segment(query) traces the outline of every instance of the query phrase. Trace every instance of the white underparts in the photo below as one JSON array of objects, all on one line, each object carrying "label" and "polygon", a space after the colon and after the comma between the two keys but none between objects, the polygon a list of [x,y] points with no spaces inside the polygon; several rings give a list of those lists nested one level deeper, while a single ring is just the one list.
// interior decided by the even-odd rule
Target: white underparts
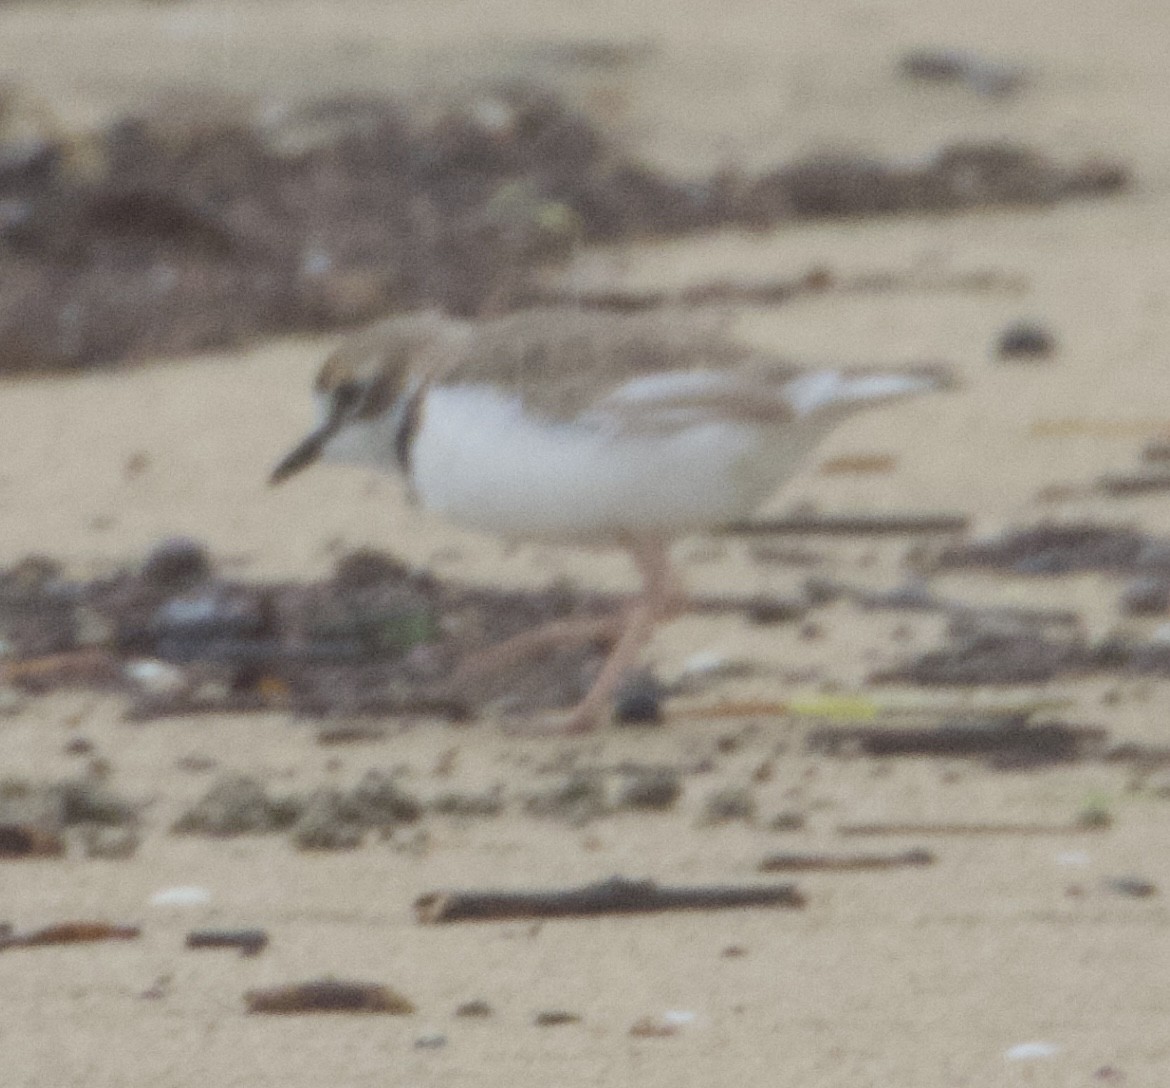
[{"label": "white underparts", "polygon": [[[793,474],[819,439],[854,409],[930,388],[924,380],[897,375],[850,375],[837,372],[809,373],[765,392],[782,410],[739,418],[703,405],[705,390],[715,398],[728,387],[743,397],[743,386],[724,375],[690,372],[636,378],[574,421],[560,422],[526,412],[519,398],[490,384],[434,386],[424,392],[409,453],[410,487],[424,506],[468,527],[513,537],[575,541],[603,540],[622,535],[677,535],[747,518]],[[375,421],[352,421],[330,439],[325,457],[393,469],[402,461],[394,452],[400,413],[390,412]]]},{"label": "white underparts", "polygon": [[823,428],[811,420],[769,428],[717,419],[640,434],[606,428],[598,421],[554,422],[524,414],[519,400],[485,386],[437,387],[427,392],[411,458],[413,489],[425,506],[470,527],[506,535],[547,539],[585,540],[639,534],[675,535],[746,517],[792,473]]}]

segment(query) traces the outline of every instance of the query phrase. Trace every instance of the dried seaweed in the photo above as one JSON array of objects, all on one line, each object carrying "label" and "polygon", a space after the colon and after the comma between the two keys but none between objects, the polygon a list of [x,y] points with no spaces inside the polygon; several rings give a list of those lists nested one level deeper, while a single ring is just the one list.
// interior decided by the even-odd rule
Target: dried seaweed
[{"label": "dried seaweed", "polygon": [[1024,146],[956,142],[915,163],[891,164],[856,156],[817,156],[750,176],[733,168],[699,179],[672,177],[644,165],[590,120],[545,88],[515,85],[483,88],[436,118],[416,102],[354,96],[263,115],[226,111],[217,99],[168,101],[152,113],[126,117],[87,138],[45,137],[27,153],[0,162],[0,372],[58,370],[223,348],[266,334],[349,326],[395,311],[434,306],[462,316],[514,308],[541,294],[542,271],[584,244],[636,237],[669,236],[722,226],[762,228],[799,218],[933,213],[991,205],[1037,206],[1118,192],[1129,184],[1125,166],[1105,161],[1065,167]]}]

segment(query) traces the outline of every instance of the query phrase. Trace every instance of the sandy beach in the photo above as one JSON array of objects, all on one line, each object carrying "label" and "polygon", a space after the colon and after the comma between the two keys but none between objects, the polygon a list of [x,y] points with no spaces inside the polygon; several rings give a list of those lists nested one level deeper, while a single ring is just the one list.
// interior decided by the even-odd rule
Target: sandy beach
[{"label": "sandy beach", "polygon": [[[122,696],[80,689],[16,697],[0,722],[0,778],[48,782],[97,768],[108,786],[142,806],[138,848],[126,859],[92,858],[74,841],[64,857],[0,862],[0,919],[20,932],[79,918],[140,926],[137,940],[1,950],[3,1083],[13,1088],[376,1085],[799,1085],[803,1088],[1159,1085],[1170,1070],[1169,779],[1097,758],[1010,772],[965,759],[834,758],[807,748],[816,715],[681,716],[658,729],[609,728],[577,740],[508,737],[494,720],[393,722],[367,743],[321,745],[315,724],[278,711],[126,721]],[[1093,486],[1102,475],[1132,470],[1149,440],[1170,438],[1170,140],[1170,20],[1157,0],[971,4],[845,0],[795,7],[743,0],[723,5],[295,2],[94,3],[6,4],[0,11],[0,70],[79,130],[144,107],[173,89],[293,102],[349,91],[427,95],[502,74],[544,80],[611,126],[624,146],[661,169],[698,176],[729,162],[755,167],[829,148],[911,161],[952,140],[1018,140],[1061,162],[1118,159],[1133,175],[1127,192],[1048,207],[833,221],[599,246],[562,270],[565,283],[663,291],[729,279],[782,280],[827,267],[839,280],[888,275],[891,289],[832,291],[772,307],[726,307],[738,336],[801,363],[945,361],[963,377],[961,391],[867,415],[842,428],[765,511],[955,513],[970,516],[974,536],[1046,521],[1087,521],[1170,534],[1167,493],[1114,497]],[[42,553],[83,579],[137,564],[165,537],[197,538],[233,578],[320,579],[346,551],[379,548],[446,581],[512,587],[635,588],[625,557],[478,537],[413,509],[396,480],[323,468],[274,491],[266,475],[311,419],[310,379],[338,335],[267,338],[236,351],[51,377],[5,379],[0,389],[0,567]],[[946,623],[939,615],[869,611],[842,600],[802,624],[750,625],[740,615],[684,617],[658,631],[646,658],[663,678],[679,678],[704,657],[754,667],[750,675],[712,680],[692,701],[782,703],[847,695],[974,708],[1031,700],[1059,700],[1061,720],[1107,729],[1111,743],[1167,744],[1170,681],[1154,677],[1087,676],[983,690],[869,686],[868,675],[938,643]],[[503,811],[488,819],[436,814],[345,851],[303,851],[282,833],[219,838],[170,834],[171,825],[223,775],[249,775],[274,794],[350,788],[371,769],[391,773],[419,800],[499,790]],[[565,888],[617,876],[677,885],[795,881],[805,907],[421,926],[411,908],[419,895],[451,888]],[[933,576],[932,589],[968,603],[1075,609],[1093,638],[1118,629],[1155,633],[1165,616],[1122,617],[1119,577],[1095,572],[1035,579],[964,570]],[[674,768],[682,794],[666,811],[603,811],[588,821],[534,815],[524,799],[571,774],[637,765]],[[246,991],[328,977],[389,984],[417,1007],[410,1015],[247,1015]],[[748,539],[686,540],[676,550],[689,584],[699,592],[793,593],[810,570],[759,558]],[[899,58],[920,47],[949,47],[1019,67],[1027,81],[1010,97],[900,78]],[[904,579],[907,540],[816,542],[817,573],[877,591]],[[759,873],[768,854],[928,848],[935,864],[868,872]],[[1039,824],[1045,833],[842,836],[842,824]],[[183,947],[191,929],[262,927],[271,942],[257,957]],[[997,360],[997,338],[1019,320],[1050,330],[1056,350],[1035,363]],[[554,47],[575,41],[630,46],[637,58],[619,70],[565,64]],[[713,821],[710,796],[732,788],[751,795],[752,812]],[[886,473],[826,472],[834,457],[892,458]],[[194,902],[157,902],[173,888],[201,888]],[[538,1013],[570,1011],[573,1022],[538,1027]],[[1077,827],[1088,810],[1108,813],[1107,828]],[[473,999],[491,1006],[484,1019],[455,1014]],[[659,1037],[630,1031],[642,1021],[671,1027]]]}]

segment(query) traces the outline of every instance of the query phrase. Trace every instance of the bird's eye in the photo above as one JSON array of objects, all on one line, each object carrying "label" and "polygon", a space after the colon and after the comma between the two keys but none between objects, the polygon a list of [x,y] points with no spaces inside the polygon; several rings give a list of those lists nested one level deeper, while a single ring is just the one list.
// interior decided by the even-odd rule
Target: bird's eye
[{"label": "bird's eye", "polygon": [[348,414],[358,403],[362,394],[362,385],[355,381],[347,381],[340,384],[335,388],[333,396],[334,412],[341,414]]}]

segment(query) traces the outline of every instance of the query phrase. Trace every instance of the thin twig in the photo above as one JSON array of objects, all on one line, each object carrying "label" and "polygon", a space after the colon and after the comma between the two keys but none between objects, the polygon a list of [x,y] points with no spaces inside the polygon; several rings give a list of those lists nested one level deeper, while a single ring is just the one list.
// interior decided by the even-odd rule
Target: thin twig
[{"label": "thin twig", "polygon": [[446,892],[424,894],[415,901],[415,913],[419,922],[431,924],[465,921],[584,917],[603,915],[645,913],[679,910],[707,910],[757,906],[802,907],[806,901],[794,885],[737,886],[728,885],[661,887],[652,881],[614,878],[599,883],[570,889],[521,892],[490,891]]},{"label": "thin twig", "polygon": [[822,854],[787,853],[770,855],[763,860],[758,867],[762,872],[853,871],[879,870],[903,867],[918,867],[934,864],[934,855],[922,849],[913,849],[901,853],[893,854],[856,854],[835,856]]},{"label": "thin twig", "polygon": [[991,822],[972,822],[942,823],[920,822],[906,823],[888,822],[845,824],[839,825],[836,829],[837,834],[848,837],[898,835],[933,835],[937,836],[992,835],[1014,835],[1027,836],[1068,835],[1102,830],[1107,826],[1076,821],[1067,823]]},{"label": "thin twig", "polygon": [[798,514],[786,517],[737,523],[727,526],[723,531],[730,535],[814,535],[837,536],[883,536],[962,533],[969,527],[970,519],[964,515],[941,514],[873,515],[840,515]]}]

